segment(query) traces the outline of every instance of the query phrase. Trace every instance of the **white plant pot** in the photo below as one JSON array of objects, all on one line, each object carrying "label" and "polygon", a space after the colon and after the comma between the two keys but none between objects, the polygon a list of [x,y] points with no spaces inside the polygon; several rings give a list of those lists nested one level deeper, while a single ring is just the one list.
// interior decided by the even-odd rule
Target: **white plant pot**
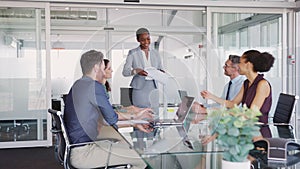
[{"label": "white plant pot", "polygon": [[222,169],[250,169],[251,165],[249,160],[248,160],[244,162],[235,162],[227,161],[222,159]]}]

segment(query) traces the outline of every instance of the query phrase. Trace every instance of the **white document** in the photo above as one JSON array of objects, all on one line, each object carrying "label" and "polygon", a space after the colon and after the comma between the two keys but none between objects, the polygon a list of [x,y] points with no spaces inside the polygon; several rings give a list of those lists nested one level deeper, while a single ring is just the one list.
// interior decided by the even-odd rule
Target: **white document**
[{"label": "white document", "polygon": [[149,124],[149,122],[145,120],[120,120],[122,121],[118,121],[117,124],[118,125],[125,125],[140,124]]},{"label": "white document", "polygon": [[168,79],[168,75],[153,67],[147,67],[149,68],[145,68],[145,70],[148,74],[147,78],[148,77],[149,77],[155,80],[156,80],[161,83],[165,85],[167,83]]}]

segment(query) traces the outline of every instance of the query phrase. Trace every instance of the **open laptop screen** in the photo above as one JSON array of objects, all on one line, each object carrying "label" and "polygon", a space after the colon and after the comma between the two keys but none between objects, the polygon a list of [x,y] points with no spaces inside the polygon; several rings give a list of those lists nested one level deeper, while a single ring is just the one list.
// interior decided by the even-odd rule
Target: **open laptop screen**
[{"label": "open laptop screen", "polygon": [[181,100],[186,96],[188,96],[187,91],[185,90],[178,90],[179,95]]},{"label": "open laptop screen", "polygon": [[178,109],[176,115],[177,113],[178,120],[177,118],[176,122],[181,122],[183,123],[187,116],[187,115],[191,108],[194,100],[194,97],[192,97],[186,96],[182,98],[182,101]]}]

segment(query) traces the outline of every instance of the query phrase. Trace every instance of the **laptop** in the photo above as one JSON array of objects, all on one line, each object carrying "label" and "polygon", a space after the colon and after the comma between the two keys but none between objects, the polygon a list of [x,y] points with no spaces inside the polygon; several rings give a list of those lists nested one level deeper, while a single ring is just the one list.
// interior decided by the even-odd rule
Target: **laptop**
[{"label": "laptop", "polygon": [[152,122],[149,123],[153,126],[152,127],[174,126],[183,126],[185,122],[188,117],[190,110],[194,101],[194,97],[193,97],[186,96],[182,98],[182,101],[176,113],[177,117],[177,119],[159,119]]},{"label": "laptop", "polygon": [[179,95],[181,100],[186,96],[188,96],[187,93],[187,91],[185,90],[178,90]]}]

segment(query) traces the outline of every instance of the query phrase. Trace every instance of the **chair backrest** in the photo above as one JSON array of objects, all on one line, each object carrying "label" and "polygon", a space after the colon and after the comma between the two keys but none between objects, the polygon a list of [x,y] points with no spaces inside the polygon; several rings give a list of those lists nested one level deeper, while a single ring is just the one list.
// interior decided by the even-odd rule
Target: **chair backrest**
[{"label": "chair backrest", "polygon": [[61,123],[58,116],[57,117],[56,111],[52,109],[48,109],[48,111],[51,115],[52,119],[52,127],[51,131],[54,135],[55,143],[54,142],[55,150],[55,158],[59,161],[62,166],[64,162],[64,156],[66,144],[64,138],[63,139],[63,134],[61,128]]},{"label": "chair backrest", "polygon": [[67,156],[69,156],[68,150],[69,152],[70,143],[66,130],[62,115],[63,114],[59,111],[51,109],[48,109],[48,112],[51,114],[52,118],[52,128],[51,132],[55,134],[56,137],[55,150],[56,157],[61,164],[64,165],[65,168],[70,168],[69,164],[67,164]]},{"label": "chair backrest", "polygon": [[286,123],[286,124],[290,123],[291,118],[292,114],[294,111],[297,101],[299,97],[298,96],[281,93],[280,93],[277,104],[274,114],[273,121],[273,123]]},{"label": "chair backrest", "polygon": [[[70,160],[70,156],[71,148],[82,145],[87,144],[91,144],[90,142],[81,144],[70,144],[69,138],[67,133],[65,124],[63,120],[63,116],[61,112],[56,110],[50,109],[47,111],[51,114],[52,118],[52,128],[51,132],[55,134],[56,136],[56,146],[55,144],[56,150],[56,157],[59,161],[64,167],[66,169],[76,169],[71,164]],[[129,164],[121,164],[113,165],[109,166],[109,160],[107,160],[106,166],[94,168],[95,169],[100,169],[117,168],[122,167],[126,169],[126,168],[130,168],[132,166]],[[113,139],[105,138],[107,139],[102,139],[108,141],[111,143],[116,143],[119,141],[116,139],[111,138]],[[108,159],[110,155],[108,155]]]},{"label": "chair backrest", "polygon": [[122,87],[120,89],[120,104],[124,106],[129,106],[133,104],[132,101],[132,90],[134,89],[130,88]]}]

